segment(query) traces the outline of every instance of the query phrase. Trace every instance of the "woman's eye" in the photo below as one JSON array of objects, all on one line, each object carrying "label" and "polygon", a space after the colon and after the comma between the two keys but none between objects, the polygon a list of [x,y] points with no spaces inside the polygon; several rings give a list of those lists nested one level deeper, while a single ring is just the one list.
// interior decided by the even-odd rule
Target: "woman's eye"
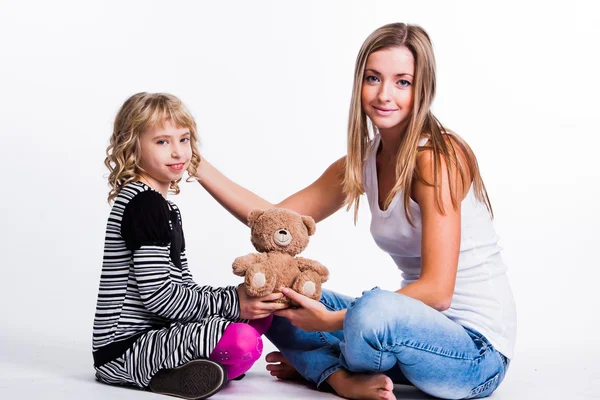
[{"label": "woman's eye", "polygon": [[378,82],[378,78],[375,76],[370,75],[365,78],[366,82],[370,83],[374,83]]},{"label": "woman's eye", "polygon": [[403,80],[398,81],[398,84],[402,87],[406,87],[410,86],[411,82],[407,80],[401,79]]}]

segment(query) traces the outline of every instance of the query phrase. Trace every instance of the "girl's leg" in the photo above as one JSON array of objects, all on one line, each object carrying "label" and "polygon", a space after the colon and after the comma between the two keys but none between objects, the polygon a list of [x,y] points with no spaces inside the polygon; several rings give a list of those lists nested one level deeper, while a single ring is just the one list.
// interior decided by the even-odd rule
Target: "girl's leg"
[{"label": "girl's leg", "polygon": [[344,338],[340,344],[342,365],[350,371],[370,373],[386,371],[398,365],[406,378],[419,389],[433,396],[448,399],[474,398],[485,397],[492,393],[503,379],[506,367],[502,356],[480,334],[466,329],[452,321],[441,313],[417,300],[397,293],[375,289],[366,293],[349,307],[344,323]]},{"label": "girl's leg", "polygon": [[265,334],[269,329],[272,323],[274,315],[272,314],[267,317],[261,319],[251,320],[247,323],[251,326],[256,329],[259,334],[261,336]]},{"label": "girl's leg", "polygon": [[140,336],[124,354],[115,360],[96,367],[98,380],[111,384],[130,384],[142,388],[148,387],[155,392],[174,395],[184,398],[202,398],[214,394],[227,383],[226,372],[222,366],[207,359],[220,337],[223,328],[231,322],[216,315],[196,323],[175,323],[163,328],[149,331]]},{"label": "girl's leg", "polygon": [[227,373],[228,379],[234,379],[248,371],[253,364],[261,356],[263,348],[263,344],[261,336],[257,330],[248,324],[240,323],[233,323],[226,328],[221,338],[210,355],[209,359],[217,362],[224,366]]}]

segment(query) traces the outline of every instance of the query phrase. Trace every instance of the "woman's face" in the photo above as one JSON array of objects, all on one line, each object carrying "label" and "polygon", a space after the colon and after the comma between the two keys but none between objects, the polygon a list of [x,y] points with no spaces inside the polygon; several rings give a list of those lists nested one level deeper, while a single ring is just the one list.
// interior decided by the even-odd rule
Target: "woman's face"
[{"label": "woman's face", "polygon": [[363,109],[372,122],[380,131],[387,130],[402,130],[408,125],[408,117],[412,111],[413,99],[414,58],[408,47],[402,46],[379,50],[369,55],[364,73],[364,80],[362,84],[361,99]]}]

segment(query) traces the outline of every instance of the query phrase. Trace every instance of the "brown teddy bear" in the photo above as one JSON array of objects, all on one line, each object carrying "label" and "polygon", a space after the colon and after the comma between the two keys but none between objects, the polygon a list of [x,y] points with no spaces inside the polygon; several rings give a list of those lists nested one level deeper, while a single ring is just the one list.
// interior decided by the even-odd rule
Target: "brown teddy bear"
[{"label": "brown teddy bear", "polygon": [[[246,293],[252,297],[261,297],[275,292],[279,292],[281,287],[288,287],[301,294],[318,301],[321,296],[321,283],[328,280],[328,269],[316,261],[295,256],[303,251],[308,245],[309,237],[315,233],[316,227],[315,221],[310,216],[302,216],[288,209],[274,208],[266,210],[256,209],[249,212],[248,221],[251,231],[251,241],[259,253],[252,253],[235,259],[233,263],[233,273],[239,276],[245,276],[244,284]],[[294,304],[289,298],[284,297],[277,302]]]}]

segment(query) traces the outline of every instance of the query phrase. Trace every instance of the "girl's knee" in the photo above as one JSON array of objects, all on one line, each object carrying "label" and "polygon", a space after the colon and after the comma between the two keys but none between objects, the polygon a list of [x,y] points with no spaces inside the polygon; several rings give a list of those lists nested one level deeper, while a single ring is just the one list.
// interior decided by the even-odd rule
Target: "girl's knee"
[{"label": "girl's knee", "polygon": [[272,314],[267,317],[259,319],[251,320],[247,323],[251,326],[256,329],[260,336],[266,333],[269,329],[271,327],[274,315]]},{"label": "girl's knee", "polygon": [[228,326],[212,354],[223,359],[222,361],[232,360],[245,362],[254,361],[258,359],[262,353],[263,347],[261,336],[255,328],[247,324],[241,323],[235,323]]}]

